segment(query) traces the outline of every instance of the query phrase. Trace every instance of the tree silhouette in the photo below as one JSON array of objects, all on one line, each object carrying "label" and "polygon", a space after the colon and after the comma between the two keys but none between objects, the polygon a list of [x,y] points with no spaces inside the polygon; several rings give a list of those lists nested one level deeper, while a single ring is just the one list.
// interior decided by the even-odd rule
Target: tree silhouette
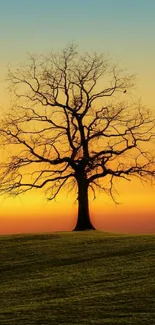
[{"label": "tree silhouette", "polygon": [[85,230],[94,228],[90,219],[89,210],[89,196],[91,190],[95,198],[96,191],[102,190],[108,193],[115,202],[114,183],[119,177],[130,181],[133,175],[145,180],[151,180],[155,175],[154,155],[146,150],[146,143],[153,140],[155,121],[148,110],[140,105],[127,103],[128,93],[133,82],[133,76],[126,76],[114,66],[102,55],[85,53],[83,56],[78,53],[74,45],[70,45],[59,53],[52,53],[48,56],[44,57],[29,56],[28,64],[19,67],[15,72],[9,71],[10,89],[15,93],[15,100],[9,113],[5,113],[1,123],[2,127],[0,131],[2,145],[7,146],[9,153],[7,160],[1,163],[0,192],[18,195],[34,188],[44,188],[49,200],[53,200],[64,186],[68,190],[77,189],[78,214],[75,230]]}]

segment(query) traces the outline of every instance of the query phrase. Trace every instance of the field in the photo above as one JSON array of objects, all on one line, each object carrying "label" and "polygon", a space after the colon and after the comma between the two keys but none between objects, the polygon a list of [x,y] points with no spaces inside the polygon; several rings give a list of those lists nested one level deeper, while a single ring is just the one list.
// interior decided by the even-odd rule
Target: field
[{"label": "field", "polygon": [[79,233],[64,233],[0,236],[0,325],[23,325],[39,324],[43,325],[68,324],[111,324],[109,325],[120,324],[151,325],[155,324],[155,235],[137,236],[108,234],[101,232],[90,232]]}]

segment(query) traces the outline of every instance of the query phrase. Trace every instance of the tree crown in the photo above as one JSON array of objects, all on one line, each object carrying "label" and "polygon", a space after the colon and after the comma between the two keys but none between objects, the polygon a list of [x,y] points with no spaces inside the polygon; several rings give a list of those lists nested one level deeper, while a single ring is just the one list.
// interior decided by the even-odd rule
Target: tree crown
[{"label": "tree crown", "polygon": [[[33,188],[41,188],[45,187],[50,199],[54,198],[65,184],[71,187],[79,182],[82,177],[85,182],[91,189],[95,196],[95,188],[103,189],[113,197],[113,183],[115,178],[122,177],[129,180],[132,175],[144,179],[153,179],[155,175],[155,160],[154,155],[146,150],[146,143],[151,141],[154,137],[155,118],[151,116],[151,112],[140,104],[132,104],[127,101],[128,92],[133,83],[133,76],[124,75],[116,66],[111,66],[108,60],[102,55],[85,53],[83,56],[78,53],[75,46],[69,45],[60,53],[52,53],[46,57],[29,56],[29,62],[14,72],[9,71],[10,89],[14,92],[16,100],[9,113],[4,115],[0,132],[2,145],[13,147],[13,151],[7,161],[1,163],[0,189],[1,193],[9,193],[17,195]],[[103,178],[108,181],[103,183]]]}]

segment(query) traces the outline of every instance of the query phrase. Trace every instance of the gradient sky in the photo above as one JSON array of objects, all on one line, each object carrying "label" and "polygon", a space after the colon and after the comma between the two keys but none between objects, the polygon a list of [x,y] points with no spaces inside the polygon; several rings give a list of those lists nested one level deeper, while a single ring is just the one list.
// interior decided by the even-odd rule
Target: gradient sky
[{"label": "gradient sky", "polygon": [[[131,73],[137,73],[137,81],[135,95],[137,99],[141,97],[144,104],[155,111],[155,13],[155,0],[149,0],[112,0],[107,1],[101,0],[43,0],[6,0],[0,2],[0,105],[7,108],[10,98],[6,89],[7,83],[4,83],[8,65],[13,66],[26,59],[26,53],[47,53],[52,50],[62,49],[67,43],[75,42],[78,46],[80,51],[90,51],[104,52],[112,58],[113,62],[120,63],[121,67],[126,68]],[[15,199],[0,198],[0,233],[47,231],[56,230],[69,230],[74,226],[76,211],[76,206],[72,203],[74,197],[66,197],[64,192],[55,203],[47,203],[43,194],[37,192]],[[120,195],[118,200],[122,203],[117,206],[101,193],[96,201],[91,203],[91,209],[93,221],[98,228],[110,231],[125,232],[155,232],[155,208],[154,197],[155,191],[154,187],[144,186],[137,181],[130,184],[122,183],[118,185]]]}]

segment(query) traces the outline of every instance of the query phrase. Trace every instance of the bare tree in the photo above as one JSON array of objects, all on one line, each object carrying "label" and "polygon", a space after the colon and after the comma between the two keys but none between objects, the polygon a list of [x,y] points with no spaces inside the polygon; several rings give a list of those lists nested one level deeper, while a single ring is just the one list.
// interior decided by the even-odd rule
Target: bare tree
[{"label": "bare tree", "polygon": [[53,200],[65,185],[67,190],[77,189],[78,215],[75,230],[93,229],[89,213],[89,196],[91,190],[95,198],[96,191],[102,190],[108,193],[115,202],[114,183],[119,177],[130,181],[133,176],[146,180],[152,180],[155,175],[155,160],[153,154],[146,150],[146,143],[153,139],[154,133],[155,120],[147,109],[140,105],[129,104],[128,97],[128,92],[133,82],[133,76],[125,76],[102,55],[86,53],[82,56],[77,52],[75,46],[71,45],[66,47],[62,52],[43,57],[29,56],[29,60],[27,65],[19,67],[15,72],[9,71],[10,88],[15,94],[15,102],[8,114],[4,115],[1,123],[2,127],[0,131],[1,137],[1,144],[9,148],[9,154],[6,161],[1,162],[0,192],[18,195],[34,188],[39,189],[44,188],[49,200]]}]

